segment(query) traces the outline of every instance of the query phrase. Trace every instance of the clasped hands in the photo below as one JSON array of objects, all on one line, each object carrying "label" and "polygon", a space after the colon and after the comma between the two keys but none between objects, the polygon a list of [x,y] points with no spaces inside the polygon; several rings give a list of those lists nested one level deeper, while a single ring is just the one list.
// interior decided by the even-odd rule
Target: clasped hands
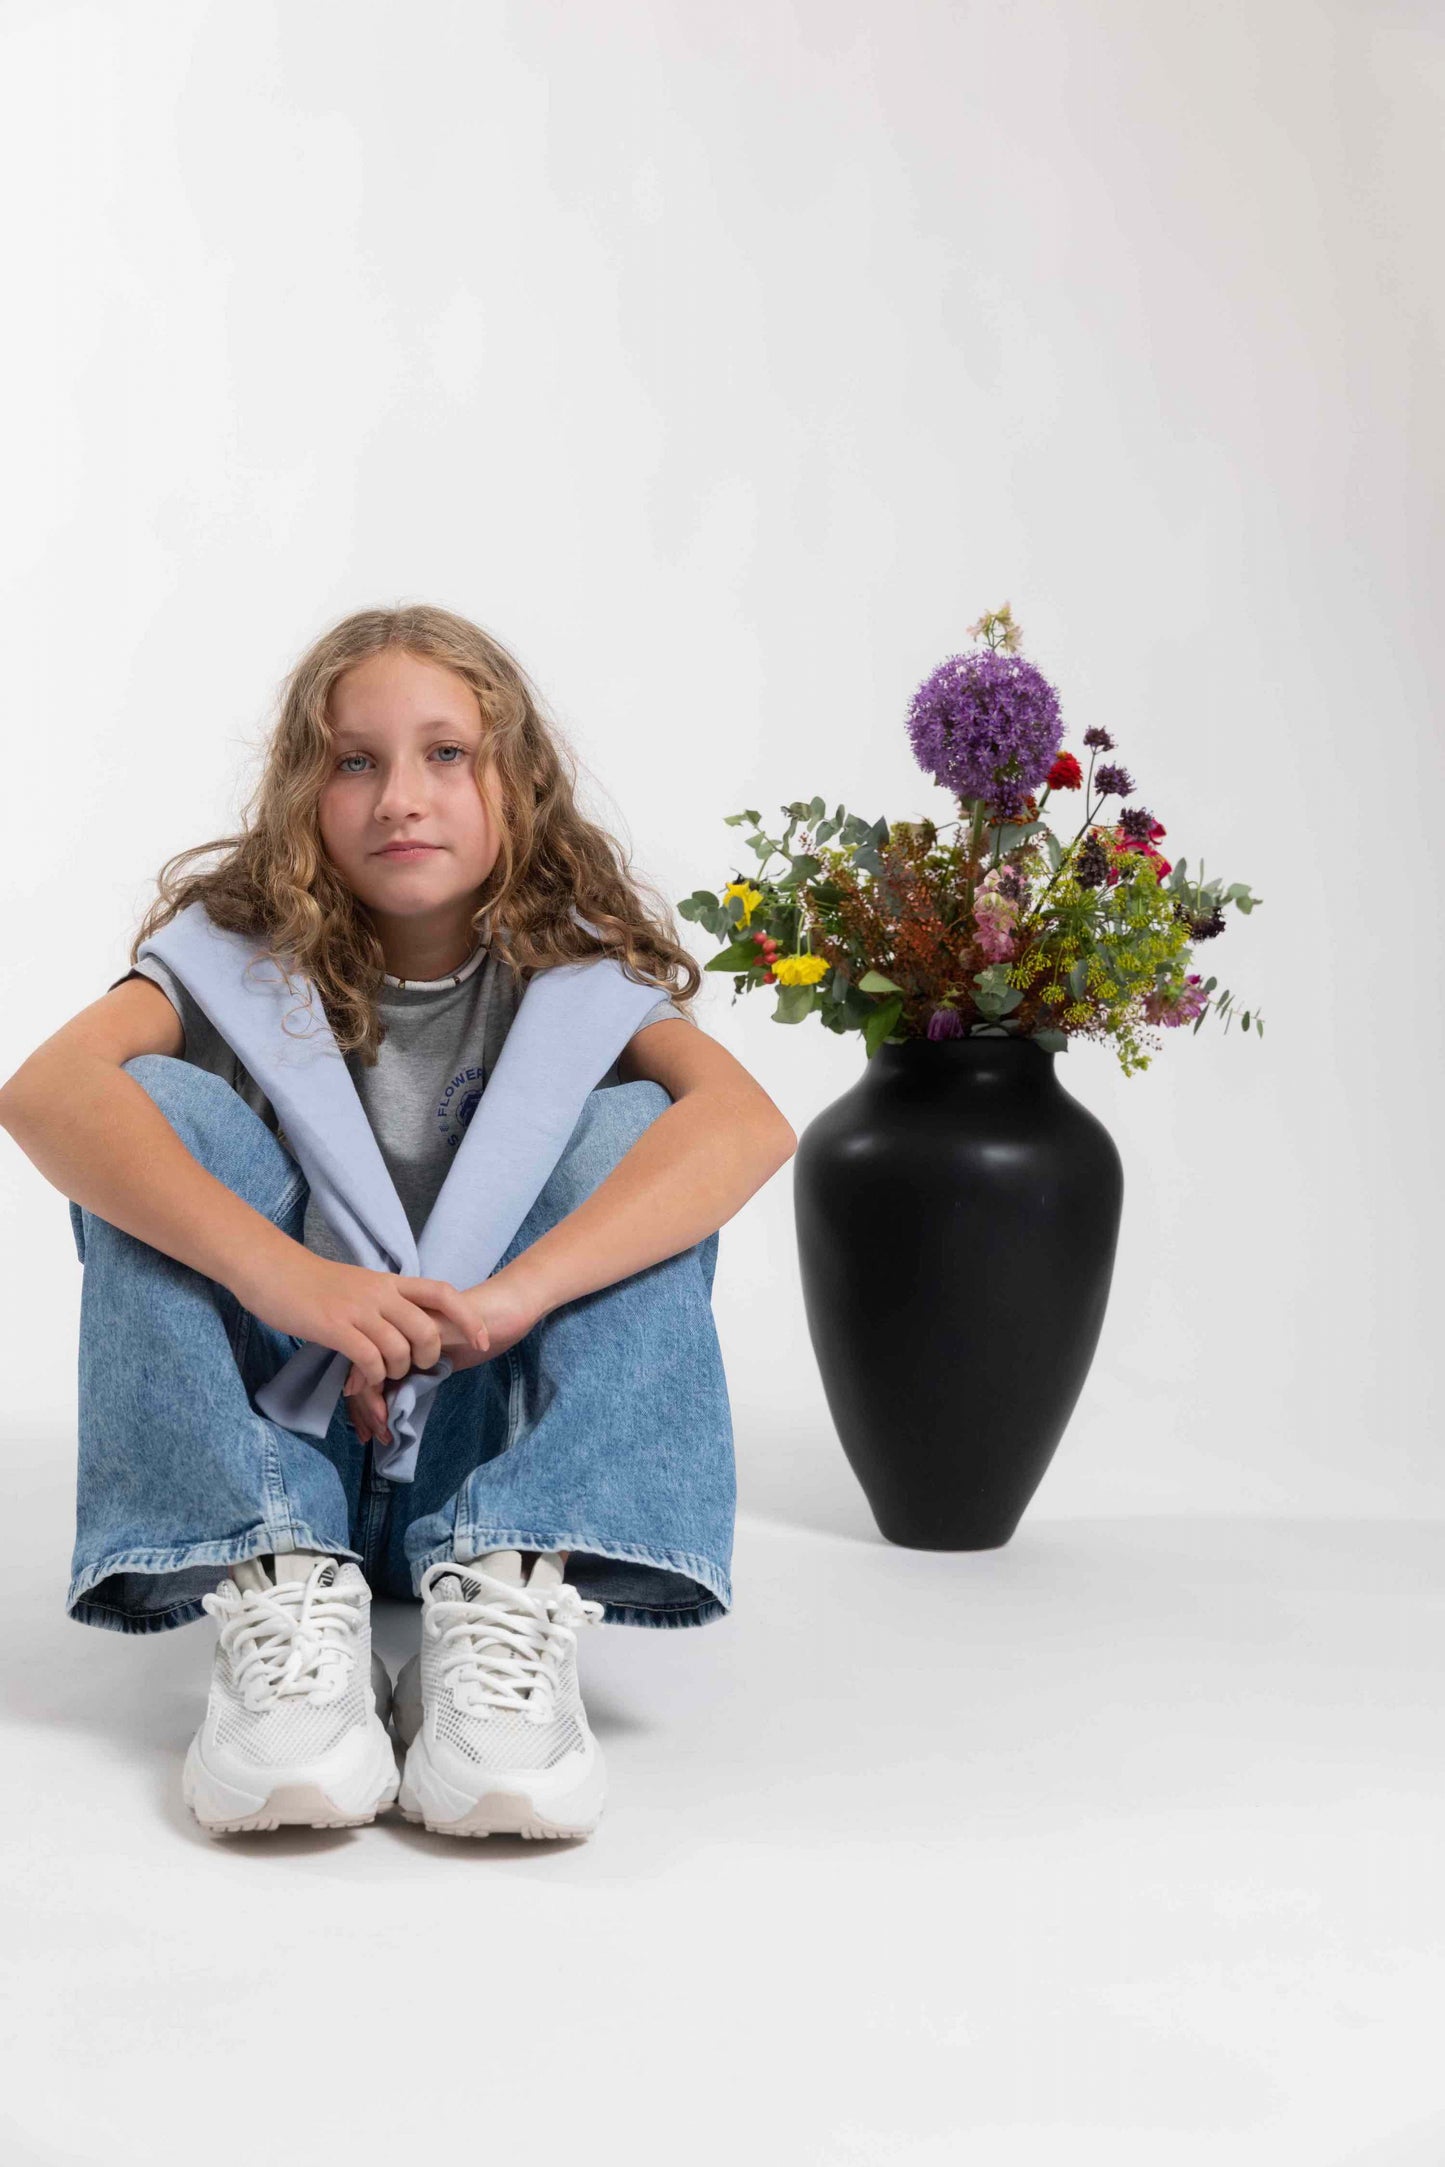
[{"label": "clasped hands", "polygon": [[[454,1371],[468,1369],[502,1354],[528,1332],[546,1310],[514,1279],[508,1280],[505,1270],[468,1289],[457,1291],[456,1316],[423,1302],[415,1304],[438,1326],[442,1352]],[[342,1387],[347,1409],[360,1441],[391,1443],[384,1387],[371,1385],[353,1365]]]}]

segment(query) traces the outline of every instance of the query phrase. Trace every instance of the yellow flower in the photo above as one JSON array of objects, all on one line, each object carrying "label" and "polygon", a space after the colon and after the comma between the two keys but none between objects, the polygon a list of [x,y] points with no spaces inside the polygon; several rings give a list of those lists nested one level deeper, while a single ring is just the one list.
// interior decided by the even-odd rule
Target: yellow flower
[{"label": "yellow flower", "polygon": [[828,974],[830,966],[824,958],[809,953],[777,957],[772,966],[775,981],[785,985],[812,985]]},{"label": "yellow flower", "polygon": [[751,886],[744,880],[728,883],[723,892],[724,903],[735,894],[741,898],[744,906],[741,926],[746,927],[753,911],[762,900],[762,891]]}]

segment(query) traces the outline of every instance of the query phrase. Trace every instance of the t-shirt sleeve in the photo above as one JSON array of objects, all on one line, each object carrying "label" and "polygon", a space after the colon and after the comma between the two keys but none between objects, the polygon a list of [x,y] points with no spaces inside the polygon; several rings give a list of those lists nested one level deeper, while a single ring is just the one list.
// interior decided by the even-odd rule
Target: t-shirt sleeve
[{"label": "t-shirt sleeve", "polygon": [[110,990],[134,975],[148,978],[165,992],[180,1017],[183,1033],[181,1059],[221,1077],[247,1103],[273,1132],[279,1133],[279,1119],[264,1092],[247,1071],[228,1042],[173,971],[156,956],[145,956],[114,981]]},{"label": "t-shirt sleeve", "polygon": [[169,967],[154,956],[146,956],[116,979],[106,990],[111,990],[133,976],[144,976],[160,987],[170,1000],[180,1019],[184,1035],[180,1058],[188,1058],[187,1047],[194,1037],[193,1020],[198,1014],[194,1002]]},{"label": "t-shirt sleeve", "polygon": [[675,1018],[696,1024],[696,1019],[677,1005],[669,998],[663,998],[644,1014],[635,1028],[640,1030],[655,1022]]}]

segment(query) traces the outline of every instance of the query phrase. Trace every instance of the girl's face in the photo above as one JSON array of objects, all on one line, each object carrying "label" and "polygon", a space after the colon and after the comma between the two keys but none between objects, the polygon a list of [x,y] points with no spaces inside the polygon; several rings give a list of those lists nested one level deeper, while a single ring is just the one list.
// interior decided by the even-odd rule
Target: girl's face
[{"label": "girl's face", "polygon": [[495,767],[489,760],[480,790],[474,770],[484,725],[477,700],[467,682],[447,668],[403,651],[387,649],[348,669],[332,687],[328,711],[333,735],[329,773],[317,805],[321,840],[336,870],[371,913],[380,936],[461,933],[499,853],[501,828]]}]

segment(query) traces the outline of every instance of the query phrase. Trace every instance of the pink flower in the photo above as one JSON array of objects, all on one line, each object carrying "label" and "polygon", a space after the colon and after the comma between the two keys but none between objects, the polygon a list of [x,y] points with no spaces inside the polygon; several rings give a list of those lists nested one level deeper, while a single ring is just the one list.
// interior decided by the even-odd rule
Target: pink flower
[{"label": "pink flower", "polygon": [[984,876],[975,895],[973,913],[982,952],[989,963],[1010,960],[1016,952],[1015,933],[1019,907],[1017,899],[999,891],[1002,869],[994,867]]}]

